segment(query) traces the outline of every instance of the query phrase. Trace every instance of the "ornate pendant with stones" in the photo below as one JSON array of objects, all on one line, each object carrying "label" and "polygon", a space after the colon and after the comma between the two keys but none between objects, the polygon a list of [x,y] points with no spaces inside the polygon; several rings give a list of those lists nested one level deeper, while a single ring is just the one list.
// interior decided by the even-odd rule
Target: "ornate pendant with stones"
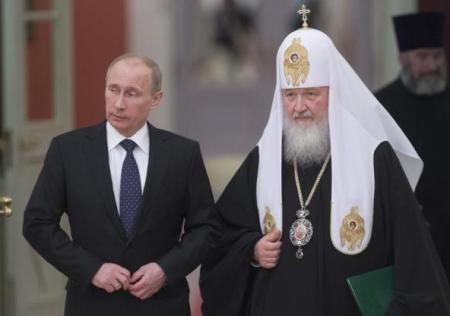
[{"label": "ornate pendant with stones", "polygon": [[291,226],[290,231],[290,239],[292,244],[299,247],[296,253],[296,257],[299,259],[303,259],[303,252],[301,247],[307,244],[311,240],[313,233],[313,227],[311,222],[305,217],[309,215],[309,210],[303,209],[305,210],[297,210],[296,214],[298,218]]}]

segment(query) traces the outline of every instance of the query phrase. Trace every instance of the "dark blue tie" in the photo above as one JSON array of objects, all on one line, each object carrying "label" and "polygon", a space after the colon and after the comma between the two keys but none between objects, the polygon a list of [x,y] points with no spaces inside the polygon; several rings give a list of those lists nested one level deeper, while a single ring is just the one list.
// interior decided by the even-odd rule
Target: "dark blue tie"
[{"label": "dark blue tie", "polygon": [[134,228],[137,210],[140,204],[142,197],[139,170],[135,159],[133,155],[133,151],[136,146],[135,142],[126,138],[120,144],[127,152],[122,168],[120,190],[120,216],[124,227],[128,237],[130,236]]}]

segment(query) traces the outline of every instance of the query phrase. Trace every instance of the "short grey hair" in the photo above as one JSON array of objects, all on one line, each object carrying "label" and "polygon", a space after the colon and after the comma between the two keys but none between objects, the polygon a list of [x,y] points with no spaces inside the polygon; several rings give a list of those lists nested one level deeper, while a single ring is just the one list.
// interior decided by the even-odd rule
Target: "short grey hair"
[{"label": "short grey hair", "polygon": [[151,71],[152,87],[150,87],[152,92],[157,92],[161,90],[162,86],[162,74],[158,65],[155,61],[147,56],[133,53],[127,53],[122,55],[121,55],[114,59],[109,65],[107,69],[106,76],[106,81],[110,74],[110,72],[114,65],[123,60],[134,60],[132,59],[138,60],[145,64]]}]

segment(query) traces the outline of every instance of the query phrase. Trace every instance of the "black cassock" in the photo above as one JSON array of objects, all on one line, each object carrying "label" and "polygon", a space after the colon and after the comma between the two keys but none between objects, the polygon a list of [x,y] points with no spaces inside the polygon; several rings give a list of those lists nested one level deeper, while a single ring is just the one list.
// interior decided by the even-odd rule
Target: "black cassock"
[{"label": "black cassock", "polygon": [[[396,292],[389,315],[438,315],[450,315],[449,290],[445,275],[432,243],[417,202],[391,146],[386,141],[377,148],[374,159],[376,188],[375,193],[373,227],[370,243],[362,253],[355,255],[345,255],[336,250],[332,244],[330,234],[331,162],[327,168],[308,208],[310,212],[309,218],[314,228],[313,239],[303,248],[304,258],[299,260],[295,255],[297,248],[292,245],[289,239],[289,228],[296,219],[295,213],[300,206],[294,178],[293,166],[284,162],[282,167],[283,197],[283,243],[277,267],[271,270],[252,267],[251,262],[255,243],[262,237],[256,203],[256,181],[259,155],[257,147],[251,152],[230,183],[217,203],[224,224],[221,245],[202,267],[200,284],[204,301],[203,308],[204,316],[264,315],[341,316],[360,315],[345,281],[347,277],[395,264]],[[298,170],[305,200],[320,170],[320,166]]]},{"label": "black cassock", "polygon": [[404,86],[400,78],[377,92],[376,96],[405,133],[424,162],[424,169],[415,192],[419,202],[423,207],[424,216],[430,224],[430,231],[448,277],[450,281],[450,165],[449,161],[450,157],[450,87],[441,93],[430,96],[419,96],[412,93]]}]

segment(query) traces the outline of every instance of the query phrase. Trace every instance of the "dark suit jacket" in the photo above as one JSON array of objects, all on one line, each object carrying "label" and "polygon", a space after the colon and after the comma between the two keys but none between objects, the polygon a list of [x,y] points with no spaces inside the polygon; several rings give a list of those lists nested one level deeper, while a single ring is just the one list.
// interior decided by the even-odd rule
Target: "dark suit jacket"
[{"label": "dark suit jacket", "polygon": [[[150,144],[149,166],[135,233],[127,240],[115,203],[109,166],[106,136],[106,122],[99,125],[76,130],[54,138],[49,147],[43,168],[25,210],[23,229],[24,235],[28,241],[45,259],[68,277],[65,315],[189,315],[189,291],[185,276],[198,266],[212,243],[215,227],[212,221],[213,207],[213,198],[198,143],[154,127],[149,124]],[[167,285],[151,298],[141,301],[124,290],[110,294],[92,285],[91,280],[101,265],[106,262],[118,263],[132,273],[148,262],[157,262],[165,272],[168,279]],[[71,239],[60,226],[60,219],[65,211],[68,215],[71,231]]]}]

